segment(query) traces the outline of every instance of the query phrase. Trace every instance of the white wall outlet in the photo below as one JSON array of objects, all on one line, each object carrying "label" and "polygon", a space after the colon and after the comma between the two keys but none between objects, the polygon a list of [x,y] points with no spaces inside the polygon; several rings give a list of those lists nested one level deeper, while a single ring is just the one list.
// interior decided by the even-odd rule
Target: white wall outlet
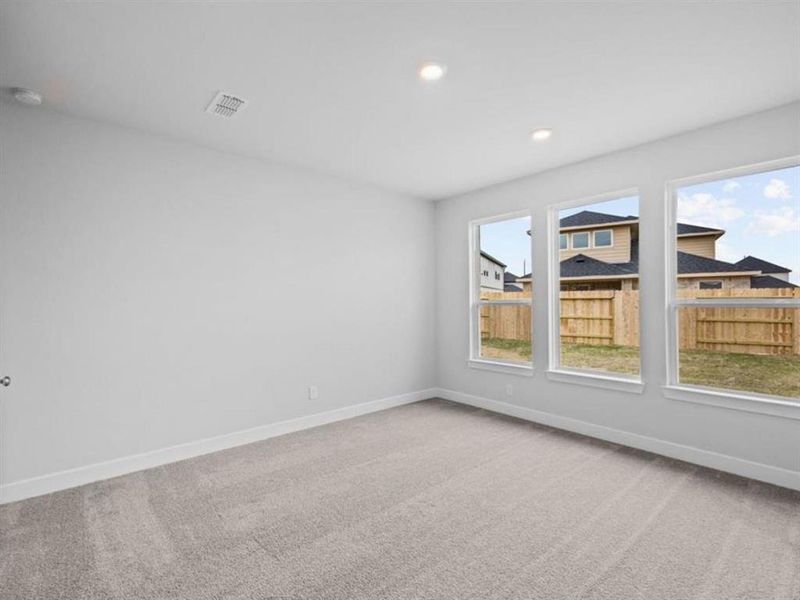
[{"label": "white wall outlet", "polygon": [[310,400],[314,400],[318,399],[319,395],[318,387],[314,385],[308,387],[308,397]]},{"label": "white wall outlet", "polygon": [[513,385],[511,384],[507,384],[506,387],[506,395],[509,396],[513,396]]}]

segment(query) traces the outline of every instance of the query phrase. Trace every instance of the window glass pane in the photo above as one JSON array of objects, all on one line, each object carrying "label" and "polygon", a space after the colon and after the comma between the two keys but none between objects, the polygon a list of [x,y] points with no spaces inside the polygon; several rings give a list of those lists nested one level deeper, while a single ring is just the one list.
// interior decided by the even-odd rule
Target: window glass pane
[{"label": "window glass pane", "polygon": [[[640,371],[639,340],[639,279],[638,258],[639,254],[638,197],[626,197],[559,211],[560,227],[573,229],[579,227],[584,231],[572,231],[572,249],[559,251],[560,265],[559,281],[560,297],[560,343],[559,353],[561,367],[625,375],[638,375]],[[582,239],[587,247],[590,236],[596,238],[595,248],[579,248]]]},{"label": "window glass pane", "polygon": [[568,235],[563,233],[559,235],[559,239],[560,249],[564,250],[568,249]]},{"label": "window glass pane", "polygon": [[678,309],[679,367],[679,381],[686,384],[794,398],[800,398],[800,308],[682,307]]},{"label": "window glass pane", "polygon": [[795,289],[800,282],[800,166],[723,179],[684,187],[677,190],[677,285],[681,297],[692,297],[692,291],[711,288],[701,282],[712,280],[720,281],[722,290],[758,290],[759,297],[769,297],[774,290]]},{"label": "window glass pane", "polygon": [[[477,320],[472,326],[478,329],[478,358],[510,362],[530,362],[532,354],[531,323],[532,276],[530,268],[531,260],[531,231],[530,217],[522,217],[479,225],[478,232],[480,245],[479,270],[480,275]],[[520,304],[492,304],[492,302],[510,302]]]},{"label": "window glass pane", "polygon": [[[677,189],[677,299],[756,298],[763,299],[800,298],[800,166],[721,179]],[[715,307],[686,307],[678,309],[678,378],[680,383],[787,397],[798,397],[800,372],[797,309],[779,307],[776,301],[774,308]]]},{"label": "window glass pane", "polygon": [[594,247],[606,247],[612,245],[612,235],[611,230],[602,230],[594,232]]},{"label": "window glass pane", "polygon": [[589,233],[587,232],[572,233],[572,247],[575,249],[579,249],[588,248],[589,244]]},{"label": "window glass pane", "polygon": [[479,227],[480,249],[480,298],[493,300],[531,298],[532,280],[530,271],[531,255],[530,217],[523,217],[484,224]]},{"label": "window glass pane", "polygon": [[500,304],[482,304],[480,308],[480,357],[486,359],[496,359],[506,361],[531,361],[531,304],[514,305]]}]

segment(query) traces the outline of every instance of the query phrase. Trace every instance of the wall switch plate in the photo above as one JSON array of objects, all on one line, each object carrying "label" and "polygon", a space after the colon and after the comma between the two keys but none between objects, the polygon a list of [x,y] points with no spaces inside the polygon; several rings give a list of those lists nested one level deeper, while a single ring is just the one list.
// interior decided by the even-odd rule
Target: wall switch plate
[{"label": "wall switch plate", "polygon": [[308,387],[308,397],[311,401],[312,400],[318,399],[319,396],[318,387],[314,385]]},{"label": "wall switch plate", "polygon": [[513,396],[513,385],[511,384],[507,384],[506,387],[506,395],[509,396]]}]

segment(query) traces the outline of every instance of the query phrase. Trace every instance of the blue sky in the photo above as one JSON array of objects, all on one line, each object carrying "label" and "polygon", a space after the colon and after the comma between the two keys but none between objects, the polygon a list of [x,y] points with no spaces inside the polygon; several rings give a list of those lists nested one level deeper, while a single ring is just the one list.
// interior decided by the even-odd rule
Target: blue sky
[{"label": "blue sky", "polygon": [[[717,259],[729,262],[735,262],[749,254],[791,269],[790,281],[800,285],[800,166],[785,169],[726,179],[685,187],[678,190],[678,221],[686,223],[723,229],[727,232],[717,242]],[[518,275],[523,274],[523,260],[526,270],[530,270],[530,242],[526,232],[530,227],[529,218],[520,218],[481,226],[481,248],[508,265],[508,270]],[[629,197],[561,211],[559,216],[563,217],[585,210],[591,210],[624,216],[639,214],[637,197]]]},{"label": "blue sky", "polygon": [[717,242],[717,259],[734,263],[749,254],[791,269],[790,281],[800,285],[800,166],[786,169],[727,179],[685,187],[678,190],[678,221],[687,223],[724,229],[726,233]]},{"label": "blue sky", "polygon": [[524,217],[487,224],[480,227],[480,235],[481,249],[507,265],[507,270],[518,276],[530,272],[531,260],[530,238],[527,233],[530,228],[530,217]]}]

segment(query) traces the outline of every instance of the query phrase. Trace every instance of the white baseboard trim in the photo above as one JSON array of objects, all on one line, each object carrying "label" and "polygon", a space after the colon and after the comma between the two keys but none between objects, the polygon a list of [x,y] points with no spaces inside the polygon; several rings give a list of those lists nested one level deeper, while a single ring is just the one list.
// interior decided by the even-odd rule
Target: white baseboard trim
[{"label": "white baseboard trim", "polygon": [[0,487],[0,505],[75,487],[89,483],[135,472],[242,445],[399,406],[434,397],[438,389],[426,389],[354,405],[285,421],[278,422],[138,454],[5,484]]},{"label": "white baseboard trim", "polygon": [[569,431],[658,454],[726,472],[800,491],[800,472],[756,462],[697,448],[590,423],[558,415],[447,389],[439,388],[436,395],[441,398]]}]

